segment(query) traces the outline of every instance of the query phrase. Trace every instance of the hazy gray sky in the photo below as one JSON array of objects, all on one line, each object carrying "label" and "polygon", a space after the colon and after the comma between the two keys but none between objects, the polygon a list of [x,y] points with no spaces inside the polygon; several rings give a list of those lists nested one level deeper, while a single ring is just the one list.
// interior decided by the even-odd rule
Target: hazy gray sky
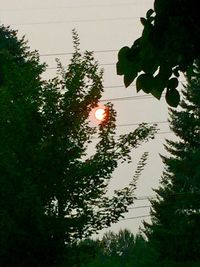
[{"label": "hazy gray sky", "polygon": [[[133,163],[119,167],[115,172],[110,186],[110,190],[116,189],[128,184],[133,174],[137,161],[141,155],[142,151],[149,151],[149,158],[148,163],[138,183],[136,194],[139,197],[155,195],[152,189],[158,186],[158,181],[161,175],[163,167],[158,153],[164,153],[163,147],[164,139],[174,137],[169,131],[167,120],[167,107],[164,100],[158,101],[156,99],[147,97],[142,94],[136,94],[134,84],[126,90],[123,85],[123,78],[116,75],[115,65],[117,60],[117,51],[123,46],[127,45],[131,46],[133,42],[136,38],[140,37],[142,29],[139,18],[145,15],[147,10],[153,6],[153,0],[61,0],[57,1],[53,0],[0,0],[0,22],[13,28],[19,30],[19,36],[25,35],[32,50],[38,50],[41,55],[41,60],[49,64],[45,77],[48,78],[55,75],[55,58],[59,57],[65,65],[69,61],[70,55],[61,56],[56,54],[73,52],[72,43],[72,29],[75,28],[79,35],[81,43],[81,50],[88,50],[95,51],[95,57],[104,69],[104,81],[105,91],[103,95],[103,99],[121,98],[117,101],[112,99],[114,106],[117,111],[117,124],[122,125],[118,127],[117,133],[124,133],[132,130],[137,126],[131,125],[127,126],[121,126],[140,122],[161,122],[157,124],[162,133],[157,135],[155,140],[143,145],[141,149],[133,152]],[[126,218],[141,216],[149,214],[149,207],[141,207],[150,205],[148,200],[137,200],[132,208],[139,206],[141,208],[131,209]],[[116,231],[122,228],[126,227],[136,233],[142,218],[121,221],[117,224],[112,226],[110,229]],[[47,55],[45,54],[54,54],[53,56]]]}]

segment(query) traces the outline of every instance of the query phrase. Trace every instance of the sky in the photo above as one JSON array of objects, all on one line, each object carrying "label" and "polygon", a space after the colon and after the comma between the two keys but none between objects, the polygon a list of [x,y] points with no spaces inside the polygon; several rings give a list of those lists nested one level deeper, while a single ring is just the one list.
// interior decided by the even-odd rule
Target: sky
[{"label": "sky", "polygon": [[135,129],[137,123],[146,122],[150,123],[157,122],[159,131],[154,140],[147,143],[137,150],[133,151],[132,156],[132,163],[128,165],[120,165],[114,173],[112,180],[109,186],[109,192],[125,186],[130,182],[135,170],[137,162],[144,151],[149,151],[149,156],[146,167],[138,181],[137,188],[135,193],[138,199],[131,207],[123,220],[100,233],[101,235],[106,231],[111,230],[116,232],[120,229],[127,228],[136,234],[142,224],[142,220],[150,221],[148,196],[155,196],[153,189],[158,187],[163,169],[163,165],[159,154],[165,154],[163,145],[166,138],[172,139],[174,137],[169,128],[168,121],[168,110],[164,98],[159,101],[154,98],[143,93],[137,94],[134,83],[128,88],[124,88],[122,76],[117,76],[116,71],[117,53],[122,46],[131,46],[135,39],[140,38],[142,31],[142,26],[140,22],[140,17],[145,16],[148,9],[153,7],[153,0],[56,0],[0,0],[0,23],[6,25],[10,25],[12,29],[17,29],[19,37],[25,35],[31,50],[38,50],[42,62],[46,62],[48,65],[44,78],[51,78],[55,76],[56,72],[56,63],[55,58],[59,58],[64,65],[67,66],[73,49],[72,42],[72,29],[76,29],[80,39],[80,45],[81,51],[89,50],[94,52],[94,56],[104,70],[104,91],[102,99],[102,103],[107,100],[113,103],[117,113],[117,134],[126,133]]}]

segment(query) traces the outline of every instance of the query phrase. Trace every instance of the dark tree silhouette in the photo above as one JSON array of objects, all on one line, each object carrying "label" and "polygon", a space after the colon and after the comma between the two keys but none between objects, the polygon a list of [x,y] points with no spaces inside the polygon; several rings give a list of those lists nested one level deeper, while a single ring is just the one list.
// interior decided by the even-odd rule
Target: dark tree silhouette
[{"label": "dark tree silhouette", "polygon": [[153,266],[157,267],[157,259],[155,253],[149,245],[149,244],[142,234],[133,235],[129,230],[125,229],[115,233],[110,231],[104,234],[102,239],[93,240],[89,239],[90,240],[81,241],[78,247],[80,251],[85,252],[84,254],[79,253],[79,256],[82,256],[79,262],[81,267],[110,267],[114,266],[119,267],[146,267]]},{"label": "dark tree silhouette", "polygon": [[[18,41],[16,32],[1,26],[0,31],[1,54],[0,117],[0,237],[0,266],[61,266],[64,255],[71,256],[66,253],[66,249],[78,240],[88,236],[95,232],[116,222],[127,210],[127,206],[134,201],[135,182],[144,166],[146,158],[146,152],[141,158],[135,175],[129,186],[115,192],[111,198],[106,195],[108,183],[119,161],[125,162],[131,160],[130,151],[154,136],[155,126],[140,125],[134,132],[116,137],[115,132],[115,122],[116,114],[111,104],[107,103],[107,115],[104,121],[97,127],[90,127],[89,115],[92,109],[96,106],[103,91],[102,79],[103,75],[91,52],[80,53],[78,36],[74,31],[73,35],[74,47],[75,51],[72,57],[71,62],[66,70],[58,63],[59,76],[49,81],[44,81],[40,78],[45,67],[39,63],[39,58],[37,52],[30,52],[23,39]],[[97,137],[94,155],[87,156],[87,147]]]},{"label": "dark tree silhouette", "polygon": [[44,223],[45,217],[43,205],[38,193],[38,187],[35,181],[36,177],[34,172],[37,159],[37,152],[42,132],[41,117],[38,111],[40,103],[40,94],[42,83],[40,76],[44,69],[44,66],[40,64],[38,54],[34,52],[29,52],[24,38],[20,40],[17,39],[16,32],[8,28],[0,26],[0,71],[1,75],[0,96],[0,266],[37,266],[37,261],[45,263],[44,256],[48,250],[48,241],[45,236],[45,227]]},{"label": "dark tree silhouette", "polygon": [[153,208],[151,213],[152,217],[152,224],[145,223],[146,228],[146,232],[151,244],[154,245],[159,253],[160,266],[198,266],[200,263],[200,231],[199,227],[200,221],[200,170],[199,166],[200,158],[200,100],[199,96],[200,88],[200,75],[199,66],[195,67],[196,77],[188,80],[188,84],[183,91],[183,99],[180,104],[180,110],[170,110],[170,122],[171,128],[178,138],[178,141],[173,141],[167,140],[166,150],[172,155],[163,158],[165,165],[165,171],[161,180],[161,186],[156,190],[157,196],[157,200],[152,201]]},{"label": "dark tree silhouette", "polygon": [[190,1],[184,0],[154,0],[154,9],[147,10],[146,18],[141,18],[141,22],[144,27],[141,37],[134,42],[131,48],[127,47],[123,47],[119,52],[118,56],[117,71],[118,75],[124,75],[124,83],[127,88],[137,77],[136,84],[137,92],[142,90],[146,93],[150,93],[159,100],[163,92],[166,88],[166,100],[169,105],[173,107],[177,106],[180,100],[179,92],[177,91],[179,72],[186,73],[189,75],[193,75],[193,66],[194,60],[200,58],[200,26],[199,13],[195,0]]}]

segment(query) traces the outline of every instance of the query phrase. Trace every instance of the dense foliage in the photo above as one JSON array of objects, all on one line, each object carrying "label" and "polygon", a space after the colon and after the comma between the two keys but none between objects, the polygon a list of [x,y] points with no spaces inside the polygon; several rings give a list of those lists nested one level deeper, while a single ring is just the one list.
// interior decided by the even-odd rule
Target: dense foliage
[{"label": "dense foliage", "polygon": [[81,242],[78,247],[79,251],[79,266],[84,267],[143,267],[156,266],[156,255],[142,235],[138,233],[135,237],[130,231],[125,229],[126,230],[121,230],[117,233],[109,231],[101,239],[93,240],[88,239]]},{"label": "dense foliage", "polygon": [[29,52],[24,39],[17,41],[16,32],[2,26],[0,28],[0,71],[1,75],[0,98],[0,266],[32,266],[38,261],[45,262],[44,254],[48,253],[51,248],[48,244],[47,236],[45,231],[48,231],[44,223],[45,217],[42,200],[40,199],[38,191],[39,189],[36,181],[39,177],[36,175],[37,155],[42,132],[41,117],[39,113],[40,97],[42,83],[40,76],[44,68],[39,62],[38,54]]},{"label": "dense foliage", "polygon": [[117,71],[118,75],[124,75],[124,83],[127,88],[135,79],[137,77],[136,83],[137,91],[143,90],[146,93],[150,93],[158,99],[160,99],[162,93],[166,88],[166,100],[169,105],[173,107],[177,106],[180,100],[179,92],[177,91],[179,72],[187,73],[189,75],[193,75],[193,66],[194,60],[200,58],[200,28],[199,11],[194,0],[189,1],[187,0],[154,0],[154,9],[147,10],[146,18],[141,18],[141,22],[144,27],[141,37],[134,42],[131,48],[127,47],[123,47],[119,52],[118,56]]},{"label": "dense foliage", "polygon": [[[71,257],[66,250],[79,240],[117,221],[127,210],[127,206],[134,202],[135,181],[143,168],[146,160],[146,152],[141,158],[135,175],[129,186],[115,192],[112,197],[107,197],[107,186],[114,170],[120,162],[131,161],[130,151],[154,136],[155,127],[141,124],[134,132],[116,137],[115,132],[116,113],[110,103],[107,104],[107,115],[104,121],[96,127],[90,127],[89,114],[96,105],[103,91],[102,79],[103,75],[91,52],[80,53],[77,33],[73,33],[74,48],[75,50],[70,63],[66,70],[58,63],[59,76],[49,81],[44,81],[40,78],[45,66],[39,63],[39,58],[37,52],[30,52],[24,40],[18,40],[16,32],[2,26],[0,26],[0,71],[1,75],[0,96],[0,254],[0,266],[61,266],[64,256]],[[88,156],[88,147],[91,142],[96,142],[95,152]]]},{"label": "dense foliage", "polygon": [[153,210],[152,211],[152,225],[146,224],[146,232],[151,244],[158,250],[160,266],[200,266],[200,230],[199,226],[200,222],[200,170],[199,166],[200,158],[200,100],[199,96],[200,88],[200,75],[199,66],[195,67],[196,76],[188,80],[188,84],[183,91],[183,99],[180,104],[181,110],[170,110],[170,122],[171,128],[179,139],[176,141],[167,141],[166,149],[171,155],[167,157],[162,157],[165,164],[165,171],[162,178],[160,187],[156,190],[157,196],[157,200],[152,201]]}]

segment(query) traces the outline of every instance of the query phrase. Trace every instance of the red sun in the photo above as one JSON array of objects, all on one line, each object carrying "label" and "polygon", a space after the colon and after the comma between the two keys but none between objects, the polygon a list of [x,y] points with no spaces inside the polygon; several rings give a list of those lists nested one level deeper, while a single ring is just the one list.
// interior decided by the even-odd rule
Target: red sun
[{"label": "red sun", "polygon": [[97,108],[94,114],[96,119],[100,121],[103,121],[105,119],[106,113],[104,108],[100,107],[101,108]]}]

